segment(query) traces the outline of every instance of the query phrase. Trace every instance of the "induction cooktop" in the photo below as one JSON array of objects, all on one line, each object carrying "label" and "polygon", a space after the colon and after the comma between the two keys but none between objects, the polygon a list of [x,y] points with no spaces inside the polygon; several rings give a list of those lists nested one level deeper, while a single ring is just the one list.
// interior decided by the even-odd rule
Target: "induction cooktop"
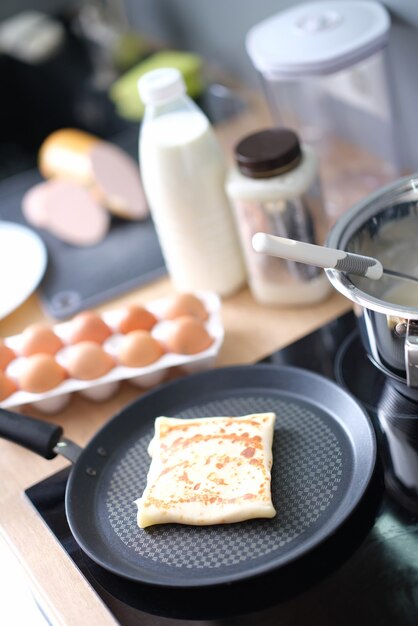
[{"label": "induction cooktop", "polygon": [[64,470],[26,490],[27,496],[80,571],[93,587],[121,625],[172,626],[176,624],[262,626],[302,626],[316,624],[323,626],[371,626],[407,626],[416,624],[418,611],[418,518],[414,494],[408,493],[393,473],[378,419],[380,403],[388,394],[388,382],[366,357],[357,334],[353,313],[348,313],[264,359],[264,363],[298,366],[321,374],[335,381],[358,399],[368,413],[375,428],[380,452],[375,474],[369,489],[353,515],[334,537],[311,556],[296,564],[285,583],[271,574],[236,585],[227,585],[205,590],[160,589],[149,585],[133,584],[105,571],[88,558],[77,545],[66,522],[64,495],[69,469]]}]

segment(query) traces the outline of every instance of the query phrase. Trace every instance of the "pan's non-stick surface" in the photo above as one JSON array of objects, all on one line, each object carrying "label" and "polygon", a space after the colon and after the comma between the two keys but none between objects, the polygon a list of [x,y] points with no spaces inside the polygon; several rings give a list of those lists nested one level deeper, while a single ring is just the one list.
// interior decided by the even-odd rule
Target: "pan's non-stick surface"
[{"label": "pan's non-stick surface", "polygon": [[[283,566],[301,557],[324,540],[344,522],[359,502],[369,482],[374,468],[376,451],[373,429],[364,411],[353,398],[331,381],[300,368],[255,365],[217,369],[180,379],[150,392],[128,407],[101,430],[82,454],[70,477],[66,503],[69,523],[77,541],[91,558],[110,571],[135,581],[171,587],[200,587],[242,580]],[[202,527],[170,524],[141,529],[137,528],[135,499],[142,495],[150,462],[146,448],[153,434],[155,417],[162,415],[186,418],[222,415],[239,415],[273,410],[277,415],[273,447],[272,496],[277,513],[276,518]]]}]

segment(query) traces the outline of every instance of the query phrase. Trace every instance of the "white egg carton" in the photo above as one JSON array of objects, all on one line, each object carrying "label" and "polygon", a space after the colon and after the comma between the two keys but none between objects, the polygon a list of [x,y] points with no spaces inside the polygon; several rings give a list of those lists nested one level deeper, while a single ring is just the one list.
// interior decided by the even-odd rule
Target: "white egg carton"
[{"label": "white egg carton", "polygon": [[[72,378],[68,378],[55,388],[43,393],[31,393],[19,390],[0,403],[0,408],[16,408],[29,404],[46,414],[59,412],[67,405],[74,392],[95,401],[104,401],[116,393],[122,380],[127,380],[138,388],[148,389],[162,382],[170,368],[177,367],[186,374],[208,369],[213,366],[224,339],[224,330],[221,318],[221,303],[219,298],[214,292],[194,292],[200,298],[208,311],[209,317],[204,324],[209,334],[214,340],[209,348],[194,355],[185,355],[169,352],[165,353],[155,362],[147,366],[138,368],[128,367],[118,364],[104,376],[93,380],[85,381]],[[171,322],[162,319],[163,311],[172,297],[167,297],[140,304],[155,315],[159,321],[150,332],[156,339],[164,340],[170,328]],[[101,315],[103,319],[114,332],[103,344],[103,349],[114,357],[124,336],[116,329],[125,309],[107,311]],[[67,344],[72,320],[52,326],[54,332]],[[25,357],[19,356],[8,365],[6,372],[11,378],[17,378]],[[19,354],[22,340],[22,334],[6,337],[3,342]],[[56,360],[65,367],[66,356],[69,346],[65,345],[55,356]]]}]

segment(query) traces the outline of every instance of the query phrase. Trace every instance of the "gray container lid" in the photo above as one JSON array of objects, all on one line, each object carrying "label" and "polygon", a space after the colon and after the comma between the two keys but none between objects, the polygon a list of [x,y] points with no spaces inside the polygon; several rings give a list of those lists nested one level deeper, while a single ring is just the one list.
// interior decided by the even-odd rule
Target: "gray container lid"
[{"label": "gray container lid", "polygon": [[322,1],[303,3],[281,12],[252,27],[246,37],[246,49],[255,67],[267,77],[276,78],[287,78],[329,74],[342,70],[366,58],[383,48],[388,43],[390,27],[390,15],[383,5],[373,1]]}]

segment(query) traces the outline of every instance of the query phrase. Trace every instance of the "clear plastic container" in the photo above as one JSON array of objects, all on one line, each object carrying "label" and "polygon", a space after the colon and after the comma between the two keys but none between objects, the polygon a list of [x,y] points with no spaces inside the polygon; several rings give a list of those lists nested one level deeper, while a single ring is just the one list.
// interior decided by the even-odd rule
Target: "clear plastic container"
[{"label": "clear plastic container", "polygon": [[328,223],[324,210],[318,168],[318,160],[312,148],[306,145],[301,145],[298,137],[292,130],[272,128],[245,136],[235,147],[236,166],[230,170],[226,183],[226,189],[234,209],[246,265],[249,285],[253,297],[262,304],[284,306],[310,304],[321,300],[331,293],[325,273],[316,267],[258,253],[252,247],[253,234],[260,232],[305,242],[323,244],[328,230]]},{"label": "clear plastic container", "polygon": [[319,157],[325,199],[329,215],[333,220],[364,196],[399,176],[399,148],[396,143],[386,63],[386,47],[389,38],[390,20],[387,10],[377,2],[324,1],[299,4],[255,25],[247,35],[246,43],[247,51],[255,67],[260,73],[263,87],[274,121],[278,124],[294,129],[304,141],[314,148]]}]

